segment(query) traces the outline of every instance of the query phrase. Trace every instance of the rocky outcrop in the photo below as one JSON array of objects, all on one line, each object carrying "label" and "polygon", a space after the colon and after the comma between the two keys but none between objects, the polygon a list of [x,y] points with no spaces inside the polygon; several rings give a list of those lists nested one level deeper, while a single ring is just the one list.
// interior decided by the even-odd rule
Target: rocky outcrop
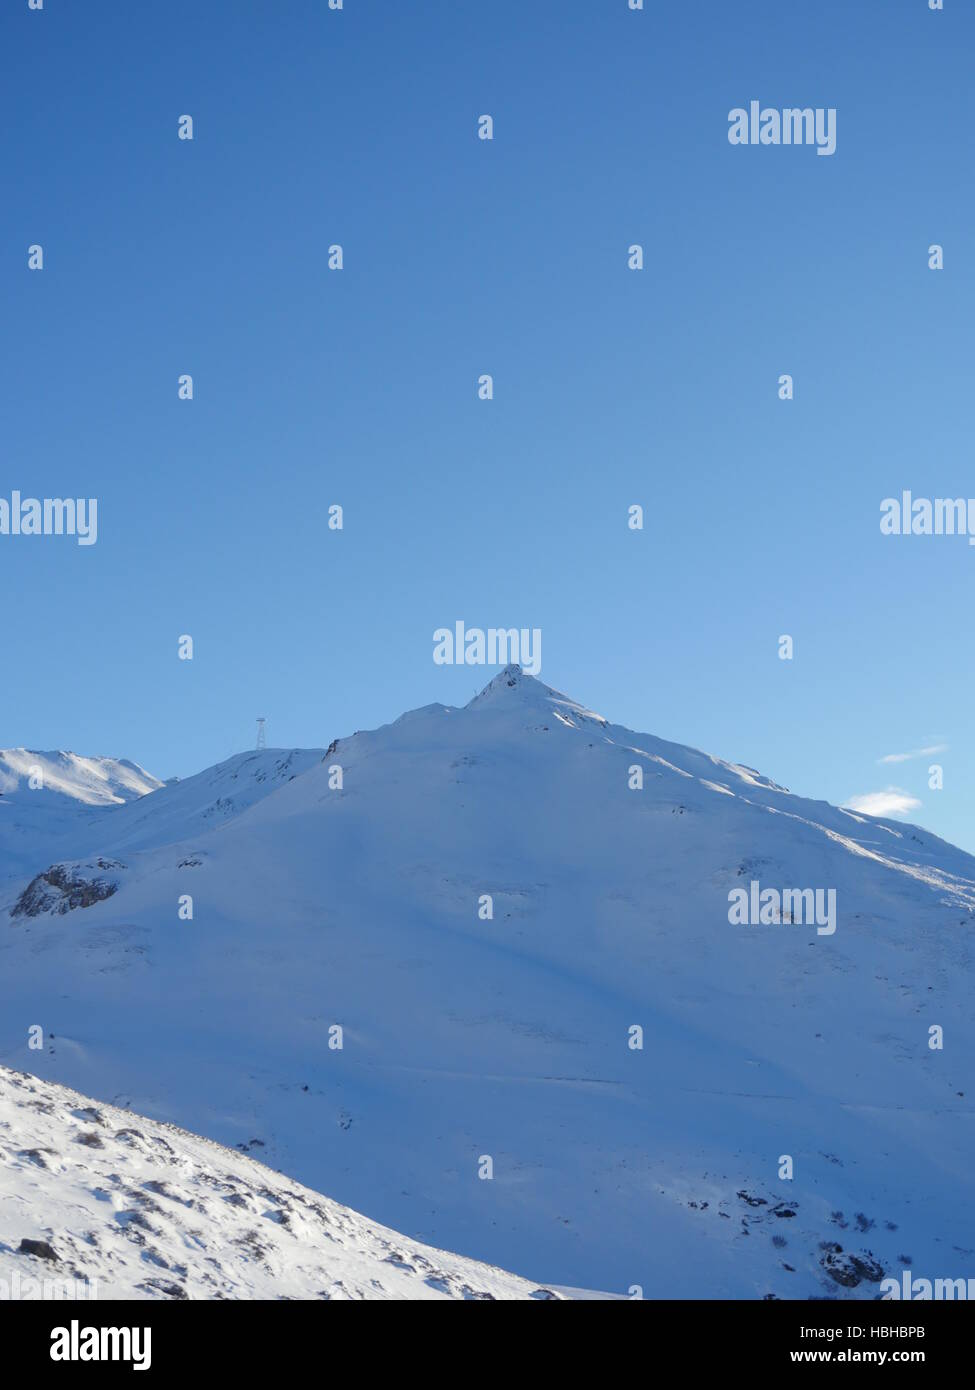
[{"label": "rocky outcrop", "polygon": [[118,879],[104,876],[125,868],[119,861],[100,858],[89,864],[55,864],[34,878],[20,896],[10,912],[12,918],[28,917],[32,918],[47,913],[62,915],[75,909],[88,907],[113,895],[118,889]]}]

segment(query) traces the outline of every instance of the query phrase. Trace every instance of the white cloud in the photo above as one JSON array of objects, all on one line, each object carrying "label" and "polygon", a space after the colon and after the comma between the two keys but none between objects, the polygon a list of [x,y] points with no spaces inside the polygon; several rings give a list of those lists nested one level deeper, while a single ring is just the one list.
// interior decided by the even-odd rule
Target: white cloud
[{"label": "white cloud", "polygon": [[846,808],[869,815],[879,817],[904,815],[920,807],[922,802],[901,789],[894,787],[890,787],[885,790],[868,793],[849,798],[844,804]]},{"label": "white cloud", "polygon": [[886,755],[877,760],[881,764],[894,764],[945,752],[948,748],[948,744],[936,744],[909,752]]}]

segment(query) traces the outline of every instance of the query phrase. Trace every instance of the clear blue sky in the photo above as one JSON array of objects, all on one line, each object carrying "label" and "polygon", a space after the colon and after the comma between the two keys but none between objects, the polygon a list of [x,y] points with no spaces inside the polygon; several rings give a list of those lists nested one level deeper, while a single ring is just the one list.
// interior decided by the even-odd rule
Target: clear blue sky
[{"label": "clear blue sky", "polygon": [[[895,786],[923,803],[911,817],[972,850],[975,551],[959,538],[882,538],[880,500],[910,487],[917,496],[972,496],[974,7],[960,0],[933,14],[925,1],[652,0],[636,14],[621,0],[348,0],[340,13],[321,0],[47,0],[41,13],[9,0],[0,19],[4,67],[4,195],[0,221],[4,494],[98,497],[99,542],[0,537],[5,636],[0,743],[130,756],[161,776],[189,774],[249,744],[262,713],[273,745],[320,745],[433,700],[463,704],[494,671],[433,665],[433,629],[455,623],[542,628],[542,678],[620,722],[751,764],[794,790],[834,801]],[[755,98],[768,106],[836,106],[838,149],[731,147],[727,112]],[[945,790],[927,790],[928,757],[882,766],[880,757],[944,743]],[[495,375],[495,400],[477,401],[479,373]],[[626,529],[629,504],[646,507],[645,531]],[[44,272],[27,271],[29,244],[44,244]],[[626,269],[630,243],[644,244],[645,271]],[[945,271],[927,270],[930,243],[945,245]],[[328,504],[345,507],[345,531],[327,530]],[[177,376],[193,373],[194,402],[177,400]],[[194,635],[195,660],[176,660],[179,634]],[[795,637],[795,661],[777,659],[778,634]],[[480,114],[495,117],[494,142],[475,138]],[[326,270],[330,243],[344,246],[345,270]],[[795,401],[776,396],[782,372],[795,376]],[[190,113],[194,141],[177,140],[177,119]]]}]

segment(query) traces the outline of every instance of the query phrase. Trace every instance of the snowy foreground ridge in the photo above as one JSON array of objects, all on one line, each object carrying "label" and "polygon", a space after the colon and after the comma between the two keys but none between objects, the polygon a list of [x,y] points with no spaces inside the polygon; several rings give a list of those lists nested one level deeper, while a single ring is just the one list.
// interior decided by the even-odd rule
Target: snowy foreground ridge
[{"label": "snowy foreground ridge", "polygon": [[7,1296],[38,1297],[36,1285],[68,1284],[71,1297],[87,1299],[228,1299],[552,1299],[560,1296],[497,1269],[413,1242],[233,1151],[171,1126],[91,1101],[66,1088],[0,1067],[0,1284]]},{"label": "snowy foreground ridge", "polygon": [[[55,789],[30,789],[22,749],[0,767],[0,1063],[227,1145],[409,1237],[514,1271],[542,1287],[601,1289],[623,1297],[877,1298],[881,1277],[971,1278],[975,1273],[975,1171],[973,1167],[975,859],[920,828],[803,799],[749,768],[621,727],[510,666],[463,709],[433,704],[320,749],[247,752],[176,784],[125,787],[112,762],[109,800],[93,803],[90,767],[72,795],[70,755],[45,755],[58,775]],[[754,887],[829,897],[831,929],[784,911],[767,923],[731,921],[729,894],[751,903]]]}]

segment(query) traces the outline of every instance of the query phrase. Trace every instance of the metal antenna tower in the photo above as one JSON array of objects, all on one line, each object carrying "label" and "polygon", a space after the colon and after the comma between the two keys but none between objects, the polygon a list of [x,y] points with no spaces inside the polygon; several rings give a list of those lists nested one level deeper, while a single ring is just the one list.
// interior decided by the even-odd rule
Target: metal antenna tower
[{"label": "metal antenna tower", "polygon": [[257,717],[257,740],[256,747],[258,751],[266,748],[266,733],[265,729],[266,721],[266,717]]}]

